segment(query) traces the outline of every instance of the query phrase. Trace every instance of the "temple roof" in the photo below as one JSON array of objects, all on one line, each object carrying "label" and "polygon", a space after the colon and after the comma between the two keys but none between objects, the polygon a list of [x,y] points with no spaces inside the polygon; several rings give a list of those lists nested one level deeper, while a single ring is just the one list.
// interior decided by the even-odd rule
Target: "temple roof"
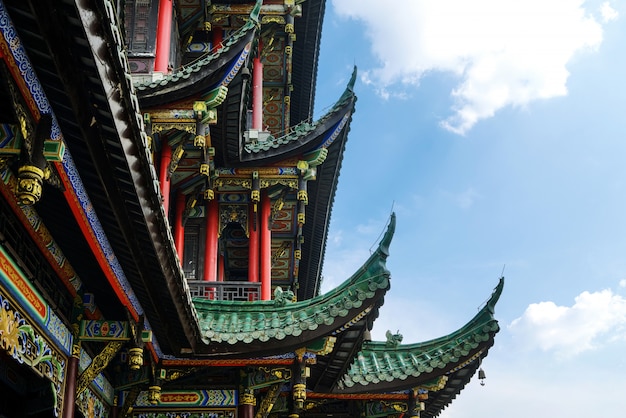
[{"label": "temple roof", "polygon": [[403,390],[417,386],[437,376],[456,371],[480,356],[486,355],[486,351],[493,343],[494,336],[499,330],[498,322],[494,317],[494,307],[503,289],[504,281],[502,277],[487,303],[472,320],[455,332],[446,336],[417,344],[400,345],[401,336],[388,334],[388,342],[366,342],[347,372],[341,379],[337,388],[337,392],[348,393],[390,391]]},{"label": "temple roof", "polygon": [[207,93],[215,88],[229,83],[248,59],[259,24],[258,20],[261,1],[258,1],[251,13],[250,18],[247,23],[231,36],[223,41],[221,48],[190,64],[183,66],[178,70],[166,75],[161,79],[136,83],[135,88],[142,108],[146,108],[171,103],[182,99]]},{"label": "temple roof", "polygon": [[[395,229],[395,215],[392,215],[388,228],[377,249],[356,273],[336,289],[312,299],[296,302],[286,300],[287,295],[280,295],[272,301],[243,302],[237,301],[222,301],[199,299],[193,301],[199,317],[202,338],[208,346],[208,354],[229,354],[266,355],[275,352],[283,352],[302,347],[310,342],[329,335],[333,336],[345,331],[353,324],[365,317],[377,312],[389,287],[389,272],[386,268],[386,259],[388,255],[388,248]],[[276,344],[267,343],[272,341]]]},{"label": "temple roof", "polygon": [[[15,24],[21,41],[41,82],[67,148],[63,169],[77,188],[76,195],[90,198],[83,208],[91,219],[102,227],[93,238],[94,244],[108,240],[104,251],[119,277],[125,276],[129,284],[120,286],[139,303],[121,307],[110,287],[121,287],[116,283],[109,282],[89,252],[94,247],[78,244],[84,242],[83,234],[69,208],[61,192],[47,187],[37,208],[69,260],[82,279],[86,290],[97,293],[96,303],[104,306],[109,319],[127,319],[126,308],[136,315],[144,315],[161,350],[166,353],[175,353],[196,343],[198,336],[197,323],[189,295],[185,289],[184,278],[163,210],[155,172],[151,164],[143,131],[142,119],[132,85],[125,55],[116,41],[119,31],[107,2],[85,5],[62,1],[43,3],[33,10],[27,2],[12,2],[6,6]],[[118,45],[118,50],[110,49],[108,45]]]},{"label": "temple roof", "polygon": [[353,72],[344,92],[328,112],[317,121],[310,123],[306,121],[292,127],[288,133],[279,137],[272,136],[265,141],[251,142],[244,144],[241,161],[263,161],[269,159],[286,158],[293,154],[320,148],[328,148],[350,121],[356,99],[353,88],[356,80],[357,70],[355,66]]}]

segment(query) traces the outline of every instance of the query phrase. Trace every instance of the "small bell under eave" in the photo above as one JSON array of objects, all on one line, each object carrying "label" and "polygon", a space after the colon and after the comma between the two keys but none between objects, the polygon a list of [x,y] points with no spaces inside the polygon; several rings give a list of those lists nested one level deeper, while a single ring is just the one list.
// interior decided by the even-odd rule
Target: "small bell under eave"
[{"label": "small bell under eave", "polygon": [[484,370],[483,371],[482,367],[481,367],[478,372],[478,377],[480,381],[480,385],[483,386],[485,385],[485,383],[484,381],[486,377]]}]

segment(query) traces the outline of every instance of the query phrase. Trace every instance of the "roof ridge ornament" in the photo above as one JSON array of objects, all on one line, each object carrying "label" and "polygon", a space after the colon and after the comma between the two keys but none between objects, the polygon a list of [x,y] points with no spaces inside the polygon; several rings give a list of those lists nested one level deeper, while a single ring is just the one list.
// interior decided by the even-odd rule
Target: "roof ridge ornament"
[{"label": "roof ridge ornament", "polygon": [[391,348],[395,348],[401,343],[403,338],[402,334],[399,333],[399,329],[396,333],[397,334],[392,334],[390,330],[387,330],[386,335],[386,347]]}]

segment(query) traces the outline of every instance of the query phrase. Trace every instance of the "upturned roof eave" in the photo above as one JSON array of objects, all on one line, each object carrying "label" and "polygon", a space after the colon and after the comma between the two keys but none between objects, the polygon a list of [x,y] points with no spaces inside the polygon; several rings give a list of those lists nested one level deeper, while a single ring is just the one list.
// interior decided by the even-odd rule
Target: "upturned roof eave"
[{"label": "upturned roof eave", "polygon": [[[155,337],[153,348],[158,352],[162,349],[167,354],[195,345],[199,334],[197,320],[172,241],[166,231],[170,228],[161,210],[161,200],[146,144],[136,95],[131,84],[122,45],[116,45],[120,30],[108,2],[99,1],[92,4],[67,7],[61,15],[56,8],[59,2],[47,2],[37,9],[15,2],[9,9],[25,21],[45,22],[40,25],[28,24],[24,46],[38,58],[32,65],[36,72],[49,74],[45,81],[50,88],[46,91],[52,111],[58,120],[69,153],[75,156],[76,174],[84,186],[84,190],[91,198],[89,208],[102,226],[103,235],[110,242],[113,252],[112,259],[117,260],[138,300],[138,305],[127,306],[132,313],[145,316]],[[136,248],[143,242],[151,243],[140,250]],[[61,38],[71,32],[73,39]],[[45,42],[32,41],[40,36]]]},{"label": "upturned roof eave", "polygon": [[354,86],[356,79],[357,70],[355,66],[352,75],[343,93],[329,111],[313,123],[303,122],[291,128],[289,133],[279,137],[273,137],[263,143],[249,144],[244,144],[240,158],[241,162],[248,163],[253,162],[258,165],[270,163],[278,160],[292,157],[321,147],[328,148],[335,138],[339,136],[344,129],[349,129],[349,124],[356,101],[356,96],[354,92]]},{"label": "upturned roof eave", "polygon": [[342,378],[335,391],[339,393],[356,393],[403,390],[420,385],[438,375],[444,375],[463,367],[477,358],[486,356],[488,349],[493,345],[495,335],[499,330],[498,322],[494,317],[494,307],[503,289],[504,281],[502,277],[489,300],[479,313],[460,329],[446,336],[420,343],[404,345],[394,345],[387,342],[366,342],[354,360],[349,370]]},{"label": "upturned roof eave", "polygon": [[395,216],[392,216],[388,229],[377,249],[356,273],[337,288],[325,294],[309,300],[283,304],[279,301],[235,302],[194,299],[194,304],[198,313],[202,335],[206,348],[198,348],[199,355],[222,354],[253,356],[258,355],[269,355],[273,352],[284,352],[288,347],[297,348],[323,337],[341,332],[379,308],[386,292],[389,288],[389,272],[386,268],[386,259],[388,255],[388,248],[395,229]]},{"label": "upturned roof eave", "polygon": [[227,85],[235,76],[247,58],[252,48],[252,45],[260,27],[259,16],[262,0],[257,0],[248,20],[237,32],[223,42],[221,48],[203,58],[199,59],[191,64],[183,66],[176,71],[158,80],[146,82],[139,82],[134,85],[138,97],[143,108],[148,108],[178,101],[185,98],[201,95],[221,85]]},{"label": "upturned roof eave", "polygon": [[142,109],[152,108],[175,102],[191,97],[200,96],[224,83],[228,83],[240,68],[242,63],[248,56],[257,31],[252,25],[238,37],[230,45],[226,44],[223,48],[217,51],[206,58],[184,67],[160,80],[146,84],[136,84],[135,87]]}]

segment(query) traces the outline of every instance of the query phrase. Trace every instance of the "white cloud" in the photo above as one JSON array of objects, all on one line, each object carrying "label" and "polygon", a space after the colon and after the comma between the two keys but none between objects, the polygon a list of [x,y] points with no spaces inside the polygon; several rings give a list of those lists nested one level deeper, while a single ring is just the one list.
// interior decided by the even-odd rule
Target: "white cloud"
[{"label": "white cloud", "polygon": [[[585,0],[478,0],[470,2],[462,0],[405,0],[394,3],[394,7],[377,0],[335,0],[332,5],[340,16],[362,21],[371,43],[372,52],[380,62],[379,67],[365,72],[362,80],[376,86],[383,99],[405,94],[406,85],[418,85],[425,73],[438,71],[455,74],[460,81],[451,93],[455,103],[450,116],[441,123],[443,127],[460,134],[466,133],[478,121],[493,116],[495,112],[507,106],[524,106],[535,100],[561,96],[567,93],[566,85],[569,74],[566,65],[577,52],[598,47],[602,40],[602,26],[585,7]],[[607,1],[600,10],[604,22],[618,17]]]},{"label": "white cloud", "polygon": [[552,301],[530,304],[522,316],[513,321],[508,327],[514,338],[525,344],[531,349],[538,348],[544,351],[554,352],[561,357],[570,357],[583,352],[597,348],[611,341],[626,338],[626,299],[619,295],[614,294],[611,290],[603,290],[598,292],[590,293],[586,291],[577,296],[573,306],[558,306]]},{"label": "white cloud", "polygon": [[619,286],[619,287],[623,288],[626,287],[626,279],[622,279],[621,281],[620,279]]},{"label": "white cloud", "polygon": [[619,14],[615,9],[613,9],[609,2],[604,2],[601,7],[601,14],[604,22],[607,22],[615,20],[618,18]]}]

